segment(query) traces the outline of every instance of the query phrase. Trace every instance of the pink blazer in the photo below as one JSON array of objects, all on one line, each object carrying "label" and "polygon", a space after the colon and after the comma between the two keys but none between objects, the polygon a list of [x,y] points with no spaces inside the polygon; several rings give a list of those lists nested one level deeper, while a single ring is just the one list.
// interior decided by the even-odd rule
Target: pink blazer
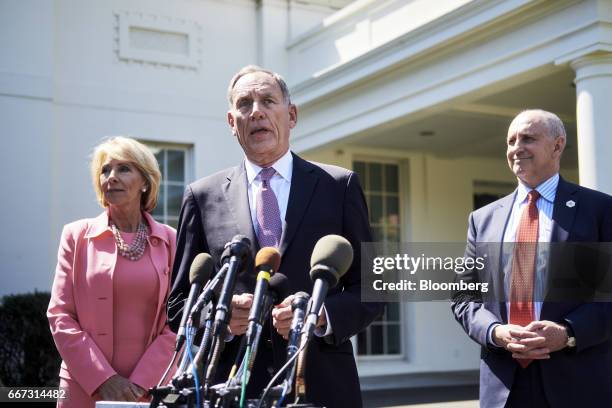
[{"label": "pink blazer", "polygon": [[[85,392],[91,396],[97,388],[115,373],[110,364],[113,354],[113,274],[118,254],[114,238],[108,224],[108,216],[106,212],[95,218],[80,220],[66,225],[63,230],[58,255],[58,261],[47,315],[54,340],[63,360],[60,369],[60,377],[78,382]],[[167,325],[166,304],[170,283],[170,276],[175,252],[176,232],[172,227],[156,222],[148,213],[144,214],[152,230],[148,241],[151,257],[159,278],[159,292],[156,307],[156,321],[150,334],[147,348],[134,369],[129,380],[145,389],[156,385],[170,361],[173,352],[175,337]]]}]

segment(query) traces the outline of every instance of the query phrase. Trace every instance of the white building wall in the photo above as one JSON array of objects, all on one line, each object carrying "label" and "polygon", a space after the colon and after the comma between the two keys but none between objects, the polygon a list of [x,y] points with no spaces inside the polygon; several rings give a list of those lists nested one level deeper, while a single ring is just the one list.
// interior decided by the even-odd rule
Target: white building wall
[{"label": "white building wall", "polygon": [[53,108],[50,102],[45,100],[0,96],[0,111],[3,117],[0,126],[3,145],[0,163],[0,185],[2,189],[0,209],[2,227],[5,232],[0,239],[0,293],[21,292],[28,292],[34,289],[47,290],[49,285],[44,268],[50,263],[51,254],[48,240],[52,230],[52,214],[49,202],[54,181],[50,152],[53,148],[53,140],[49,131],[53,126]]},{"label": "white building wall", "polygon": [[[146,141],[184,144],[192,147],[193,178],[199,178],[237,163],[243,155],[226,124],[226,87],[232,75],[244,65],[258,63],[286,72],[285,45],[290,34],[288,24],[304,15],[306,23],[314,23],[334,9],[277,1],[263,2],[263,12],[252,0],[178,0],[170,2],[161,0],[3,0],[0,4],[0,120],[5,149],[0,174],[4,199],[0,205],[4,228],[15,235],[4,234],[1,245],[0,295],[38,290],[49,290],[53,276],[60,233],[64,224],[79,218],[96,216],[100,211],[92,189],[88,165],[92,149],[107,135],[129,135]],[[258,55],[257,32],[264,33],[265,47]],[[122,23],[127,21],[137,32],[122,31]],[[297,32],[306,28],[297,25]]]},{"label": "white building wall", "polygon": [[54,42],[53,34],[54,20],[53,1],[21,0],[0,1],[0,118],[0,135],[3,145],[0,163],[0,184],[2,192],[0,204],[1,224],[5,232],[0,239],[0,293],[29,291],[35,288],[42,290],[47,289],[48,283],[44,275],[44,268],[50,263],[49,239],[51,228],[51,210],[48,204],[54,181],[50,152],[53,146],[52,130],[54,126],[53,107],[51,102]]}]

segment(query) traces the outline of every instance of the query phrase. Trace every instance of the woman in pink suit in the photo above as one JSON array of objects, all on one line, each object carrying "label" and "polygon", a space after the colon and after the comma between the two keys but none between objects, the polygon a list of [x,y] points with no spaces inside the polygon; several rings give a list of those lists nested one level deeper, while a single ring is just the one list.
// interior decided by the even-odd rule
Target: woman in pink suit
[{"label": "woman in pink suit", "polygon": [[167,325],[166,306],[171,268],[174,256],[176,233],[173,228],[155,221],[149,213],[156,206],[161,174],[157,162],[147,147],[130,138],[114,137],[96,147],[90,166],[98,202],[107,210],[95,218],[79,220],[65,226],[62,234],[51,298],[47,314],[55,343],[63,360],[60,370],[60,386],[67,388],[68,399],[58,400],[58,407],[94,407],[96,400],[135,401],[143,400],[147,389],[157,384],[171,359],[175,337]]}]

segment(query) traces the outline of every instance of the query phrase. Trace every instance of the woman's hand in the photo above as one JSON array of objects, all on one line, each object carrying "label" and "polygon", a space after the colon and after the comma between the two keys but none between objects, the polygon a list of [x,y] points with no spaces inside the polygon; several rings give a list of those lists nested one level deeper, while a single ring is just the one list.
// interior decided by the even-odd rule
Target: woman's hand
[{"label": "woman's hand", "polygon": [[137,401],[145,394],[145,390],[139,386],[131,382],[127,379],[116,374],[105,381],[98,389],[95,394],[103,401]]}]

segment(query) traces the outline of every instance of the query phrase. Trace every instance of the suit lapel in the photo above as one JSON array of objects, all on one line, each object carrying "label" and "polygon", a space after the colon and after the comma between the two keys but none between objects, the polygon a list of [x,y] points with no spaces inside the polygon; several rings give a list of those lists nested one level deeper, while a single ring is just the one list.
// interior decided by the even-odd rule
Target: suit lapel
[{"label": "suit lapel", "polygon": [[495,240],[490,242],[503,242],[505,231],[511,213],[512,207],[517,193],[516,189],[512,194],[507,195],[500,200],[497,207],[493,211],[491,223],[491,230],[496,232],[499,236],[493,237]]},{"label": "suit lapel", "polygon": [[576,186],[567,182],[560,177],[554,203],[552,219],[553,224],[552,229],[551,242],[566,242],[569,236],[569,231],[571,231],[576,213],[577,208],[579,204],[575,194],[577,190]]},{"label": "suit lapel", "polygon": [[229,208],[236,223],[238,234],[242,234],[251,240],[253,253],[255,253],[259,246],[252,222],[248,197],[248,185],[244,163],[239,166],[234,168],[227,176],[227,180],[222,187],[227,207]]},{"label": "suit lapel", "polygon": [[319,177],[314,173],[314,166],[292,153],[293,157],[293,170],[290,191],[285,219],[283,227],[283,233],[281,239],[280,253],[283,255],[296,233],[312,197]]},{"label": "suit lapel", "polygon": [[[579,205],[579,201],[576,195],[577,189],[575,185],[567,182],[560,177],[553,207],[551,240],[549,256],[553,256],[560,248],[556,243],[568,241],[569,235],[573,225],[577,209]],[[540,315],[541,320],[547,319],[550,316],[556,316],[560,307],[563,307],[559,303],[544,301]],[[546,275],[546,285],[547,291],[545,298],[552,293],[554,268],[549,267],[553,264],[549,258],[548,269]]]},{"label": "suit lapel", "polygon": [[[492,279],[494,287],[494,292],[496,295],[496,299],[505,299],[504,270],[503,260],[504,240],[505,231],[508,223],[517,192],[516,190],[512,193],[502,198],[498,203],[497,207],[493,209],[490,231],[494,231],[496,235],[491,237],[485,237],[486,241],[493,243],[494,250],[491,256],[496,256],[498,259],[491,259],[491,264],[496,265]],[[500,312],[500,316],[505,323],[507,320],[506,301],[499,302]],[[498,244],[499,242],[499,248],[495,248]]]}]

